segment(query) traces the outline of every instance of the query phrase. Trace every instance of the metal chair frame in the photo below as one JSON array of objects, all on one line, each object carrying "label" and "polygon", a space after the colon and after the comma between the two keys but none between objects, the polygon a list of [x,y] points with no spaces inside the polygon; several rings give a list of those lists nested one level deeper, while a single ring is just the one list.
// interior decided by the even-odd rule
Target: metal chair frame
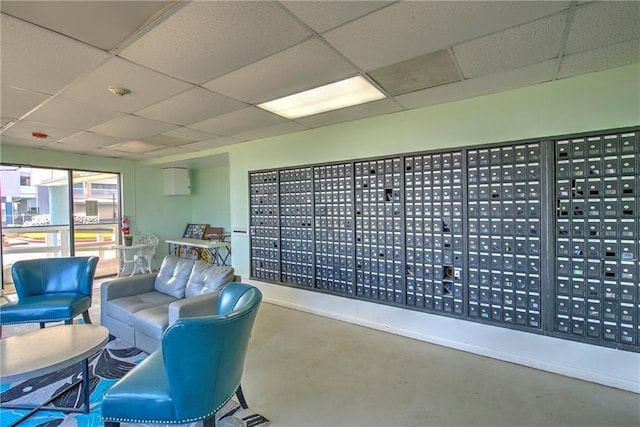
[{"label": "metal chair frame", "polygon": [[137,239],[137,243],[146,245],[146,247],[142,249],[136,254],[134,256],[134,261],[137,266],[137,270],[145,272],[143,261],[146,261],[147,265],[147,269],[148,273],[152,273],[152,263],[155,256],[156,247],[159,243],[159,239],[154,233],[148,233],[144,234]]}]

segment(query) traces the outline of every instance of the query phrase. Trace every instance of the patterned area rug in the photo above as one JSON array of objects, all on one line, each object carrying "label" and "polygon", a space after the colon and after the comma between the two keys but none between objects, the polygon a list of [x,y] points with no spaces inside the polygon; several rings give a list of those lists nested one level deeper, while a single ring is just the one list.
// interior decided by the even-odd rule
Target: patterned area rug
[{"label": "patterned area rug", "polygon": [[[89,368],[90,396],[90,414],[81,413],[65,414],[61,412],[47,411],[39,411],[21,423],[19,427],[100,427],[104,425],[100,417],[102,396],[107,389],[148,355],[118,338],[111,338],[103,350],[90,358]],[[17,383],[0,386],[0,402],[8,404],[31,404],[45,401],[59,390],[81,377],[81,367],[79,363],[53,373]],[[269,420],[249,410],[244,410],[236,401],[232,400],[216,413],[216,427],[264,427],[269,425]],[[54,406],[74,407],[78,408],[82,406],[79,387],[75,387],[64,395],[53,401]],[[10,425],[26,413],[26,410],[0,409],[0,425],[5,426]],[[183,425],[191,427],[201,426],[202,422]]]}]

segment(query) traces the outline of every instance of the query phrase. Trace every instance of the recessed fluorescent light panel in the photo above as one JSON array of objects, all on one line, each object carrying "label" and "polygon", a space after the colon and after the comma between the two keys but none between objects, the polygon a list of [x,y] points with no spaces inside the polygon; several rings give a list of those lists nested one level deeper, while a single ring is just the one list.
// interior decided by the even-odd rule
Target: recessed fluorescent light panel
[{"label": "recessed fluorescent light panel", "polygon": [[361,76],[351,78],[326,85],[257,105],[263,109],[289,119],[294,119],[365,103],[385,98],[385,95]]}]

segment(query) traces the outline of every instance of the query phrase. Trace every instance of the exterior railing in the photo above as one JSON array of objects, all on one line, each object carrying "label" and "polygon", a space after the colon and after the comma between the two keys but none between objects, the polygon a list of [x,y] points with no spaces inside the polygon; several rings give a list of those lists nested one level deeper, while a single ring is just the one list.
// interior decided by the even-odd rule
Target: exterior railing
[{"label": "exterior railing", "polygon": [[[118,253],[112,246],[118,244],[117,238],[119,229],[117,224],[75,225],[75,235],[72,242],[70,236],[70,227],[66,225],[58,226],[44,226],[8,227],[3,229],[2,249],[3,271],[6,276],[6,268],[18,260],[25,259],[60,257],[70,256],[72,243],[75,249],[75,256],[100,256],[100,261],[96,276],[104,276],[117,273],[117,261]],[[7,278],[3,277],[6,283]]]}]

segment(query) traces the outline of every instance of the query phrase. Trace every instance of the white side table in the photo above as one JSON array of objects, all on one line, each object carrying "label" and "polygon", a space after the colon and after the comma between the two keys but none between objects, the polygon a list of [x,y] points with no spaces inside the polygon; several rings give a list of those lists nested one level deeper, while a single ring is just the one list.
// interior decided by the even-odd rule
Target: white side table
[{"label": "white side table", "polygon": [[128,246],[126,245],[115,245],[110,247],[111,249],[115,249],[119,251],[119,269],[117,277],[120,277],[124,275],[126,268],[128,264],[133,264],[132,271],[130,277],[137,273],[145,273],[145,272],[141,263],[136,263],[134,258],[134,254],[140,255],[142,249],[147,246],[144,244],[133,244]]}]

